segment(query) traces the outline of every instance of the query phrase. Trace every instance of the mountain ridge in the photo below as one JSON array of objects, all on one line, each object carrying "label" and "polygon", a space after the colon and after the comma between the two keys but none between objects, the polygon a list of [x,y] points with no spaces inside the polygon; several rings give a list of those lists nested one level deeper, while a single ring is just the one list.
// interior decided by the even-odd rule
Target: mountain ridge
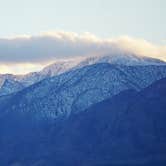
[{"label": "mountain ridge", "polygon": [[[15,81],[19,82],[25,87],[27,87],[44,79],[61,74],[68,71],[81,68],[82,67],[99,63],[108,63],[117,65],[136,66],[143,65],[141,66],[155,65],[157,66],[166,65],[166,63],[165,62],[158,59],[154,59],[154,58],[140,56],[133,54],[124,54],[120,53],[115,55],[114,54],[101,56],[92,56],[84,58],[80,58],[65,60],[60,60],[48,66],[47,66],[42,70],[38,72],[34,72],[24,75],[18,75],[6,74],[0,75],[0,87],[2,87],[6,79]],[[2,88],[0,95],[1,96],[5,93]],[[14,90],[9,90],[8,94],[10,94],[10,91],[14,93]]]},{"label": "mountain ridge", "polygon": [[148,86],[152,83],[166,76],[166,66],[131,66],[113,65],[106,63],[100,63],[69,71],[58,76],[51,77],[41,81],[12,95],[6,98],[11,101],[5,103],[10,103],[10,105],[2,103],[4,102],[3,97],[0,98],[0,109],[7,110],[26,112],[34,112],[34,115],[41,117],[50,118],[56,118],[62,116],[67,116],[71,114],[71,112],[83,111],[91,105],[117,94],[124,90],[130,89],[134,89],[138,91]]}]

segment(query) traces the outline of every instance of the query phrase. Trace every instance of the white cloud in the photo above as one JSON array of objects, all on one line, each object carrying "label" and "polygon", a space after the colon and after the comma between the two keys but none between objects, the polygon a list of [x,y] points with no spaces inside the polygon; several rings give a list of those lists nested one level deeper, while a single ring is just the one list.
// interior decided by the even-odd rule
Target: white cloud
[{"label": "white cloud", "polygon": [[34,36],[27,35],[23,35],[7,38],[0,38],[0,71],[2,74],[4,66],[10,70],[15,69],[10,67],[16,65],[17,71],[21,70],[22,64],[29,64],[29,67],[27,67],[26,71],[31,71],[37,68],[31,66],[38,66],[38,68],[52,62],[58,58],[69,58],[73,57],[94,55],[105,54],[110,54],[118,52],[116,51],[129,52],[134,53],[140,55],[148,56],[161,59],[166,61],[166,45],[159,45],[153,44],[143,39],[139,39],[133,38],[127,36],[123,36],[118,38],[110,39],[112,38],[104,39],[100,38],[88,32],[80,34],[72,32],[57,31],[43,32],[38,35]]},{"label": "white cloud", "polygon": [[9,64],[11,65],[1,64],[0,67],[0,74],[6,74],[10,73],[17,74],[26,74],[30,72],[39,71],[44,67],[44,65],[36,64],[22,63],[24,64]]},{"label": "white cloud", "polygon": [[127,36],[123,36],[125,37],[121,37],[115,40],[114,42],[116,42],[122,49],[127,50],[133,53],[140,55],[147,56],[155,58],[158,58],[166,61],[166,45],[156,45],[149,42],[143,39],[137,39],[131,38]]}]

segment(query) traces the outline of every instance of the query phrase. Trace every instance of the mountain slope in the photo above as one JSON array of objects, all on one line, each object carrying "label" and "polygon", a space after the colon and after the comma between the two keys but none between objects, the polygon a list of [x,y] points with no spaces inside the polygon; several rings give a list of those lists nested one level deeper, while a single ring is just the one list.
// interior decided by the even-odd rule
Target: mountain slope
[{"label": "mountain slope", "polygon": [[94,104],[110,97],[117,94],[122,91],[129,89],[134,89],[138,91],[147,86],[151,84],[151,83],[164,77],[166,77],[166,66],[131,66],[113,65],[106,63],[108,64],[97,64],[85,67],[62,74],[58,76],[46,79],[27,88],[17,93],[10,96],[6,99],[5,104],[2,96],[0,99],[0,110],[9,111],[29,112],[33,112],[35,117],[36,116],[39,118],[56,118],[60,116],[67,116],[74,112],[82,111]]},{"label": "mountain slope", "polygon": [[108,99],[91,106],[83,112],[71,115],[68,119],[56,121],[50,123],[46,123],[42,120],[37,122],[32,120],[32,117],[22,116],[22,118],[15,112],[11,112],[0,120],[0,129],[1,133],[0,142],[1,147],[0,160],[0,164],[6,166],[17,164],[28,166],[45,165],[51,166],[56,165],[69,166],[78,165],[82,166],[111,165],[111,166],[122,165],[165,166],[166,162],[166,124],[165,120],[166,116],[166,79],[162,79],[139,92],[132,90],[126,90]]},{"label": "mountain slope", "polygon": [[5,95],[9,94],[22,90],[24,87],[25,86],[21,83],[17,81],[11,80],[6,79],[3,84],[1,88],[0,89],[0,95]]},{"label": "mountain slope", "polygon": [[166,163],[166,124],[165,120],[166,116],[166,79],[162,79],[151,86],[138,93],[131,91],[125,91],[112,98],[92,106],[86,110],[86,111],[71,117],[60,133],[56,138],[58,140],[56,145],[59,149],[63,149],[62,153],[66,154],[66,158],[70,153],[69,161],[72,162],[72,157],[81,152],[80,160],[73,160],[79,162],[83,165],[94,165],[98,164],[101,165],[120,164],[133,165],[138,164],[143,165],[160,165],[164,166]]},{"label": "mountain slope", "polygon": [[[5,94],[11,94],[9,93],[15,92],[19,89],[17,87],[15,90],[14,92],[14,87],[10,90],[9,89],[8,93],[5,90],[3,93],[3,89],[2,87],[5,81],[5,80],[9,80],[14,82],[14,81],[18,82],[25,87],[27,87],[44,79],[61,74],[69,70],[75,66],[80,62],[80,59],[73,59],[71,60],[67,60],[69,61],[64,60],[60,60],[56,62],[55,63],[45,67],[44,69],[38,72],[34,72],[23,75],[19,75],[5,74],[1,74],[0,77],[0,91],[1,89],[0,96],[1,96]],[[20,90],[22,87],[23,86],[20,86]]]},{"label": "mountain slope", "polygon": [[129,53],[121,53],[117,54],[112,54],[101,56],[92,56],[82,60],[79,65],[80,66],[90,65],[98,63],[107,63],[119,65],[131,66],[135,66],[139,65],[143,66],[150,65],[166,65],[166,63],[165,62],[158,59],[148,57],[140,56],[135,54]]},{"label": "mountain slope", "polygon": [[[85,58],[81,58],[58,60],[54,63],[48,66],[47,66],[42,70],[38,72],[34,72],[24,75],[18,75],[6,74],[0,75],[0,88],[6,79],[19,82],[25,87],[27,87],[31,85],[49,77],[56,76],[65,72],[70,71],[68,70],[78,69],[85,66],[100,63],[106,63],[118,65],[133,66],[142,65],[140,66],[155,65],[159,66],[163,65],[166,65],[166,63],[158,59],[151,58],[149,57],[145,57],[129,53],[121,53],[117,54],[113,54],[100,56],[93,56]],[[8,95],[9,94],[15,90],[13,89],[9,91]],[[1,90],[2,94],[0,92],[0,96],[4,95],[3,94],[3,90]]]}]

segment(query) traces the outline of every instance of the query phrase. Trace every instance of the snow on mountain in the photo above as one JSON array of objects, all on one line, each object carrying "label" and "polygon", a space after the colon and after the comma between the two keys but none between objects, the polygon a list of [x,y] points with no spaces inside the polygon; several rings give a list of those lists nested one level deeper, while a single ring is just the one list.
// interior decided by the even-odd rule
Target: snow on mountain
[{"label": "snow on mountain", "polygon": [[[25,87],[27,87],[44,79],[61,74],[68,71],[72,69],[77,69],[85,66],[94,64],[99,63],[107,63],[119,65],[133,66],[140,65],[144,66],[145,65],[166,65],[166,63],[158,59],[140,56],[128,53],[121,53],[117,54],[113,54],[102,56],[93,56],[86,58],[80,58],[59,60],[56,62],[46,67],[42,70],[39,72],[35,72],[24,75],[15,75],[9,74],[5,75],[0,75],[0,87],[2,87],[2,86],[6,79],[16,81],[18,82]],[[11,88],[13,89],[8,91],[8,95],[10,92],[14,92],[14,88]],[[2,89],[1,88],[0,94],[0,96],[4,94]],[[17,92],[18,88],[16,88]],[[7,94],[7,92],[4,93]]]},{"label": "snow on mountain", "polygon": [[77,57],[76,59],[62,60],[60,60],[44,68],[40,73],[44,75],[48,75],[49,74],[51,76],[53,76],[61,74],[69,70],[70,69],[71,69],[79,64],[84,58],[78,59]]},{"label": "snow on mountain", "polygon": [[120,53],[118,54],[111,54],[103,56],[92,56],[83,60],[79,65],[81,66],[92,65],[90,64],[101,63],[107,63],[121,65],[131,66],[142,65],[166,65],[166,62],[162,61],[158,59],[147,57],[137,55],[129,53]]},{"label": "snow on mountain", "polygon": [[0,109],[11,111],[27,112],[31,112],[38,117],[52,118],[56,118],[60,116],[67,116],[75,112],[84,110],[93,104],[97,103],[112,96],[117,94],[122,91],[128,89],[134,89],[138,91],[145,87],[149,85],[153,82],[159,79],[166,77],[166,66],[163,65],[159,66],[152,65],[144,66],[134,66],[114,65],[106,63],[102,63],[83,67],[83,68],[72,70],[61,75],[49,78],[35,84],[17,93],[10,96],[9,99],[5,99],[5,104],[2,96],[0,99]]},{"label": "snow on mountain", "polygon": [[[5,80],[9,80],[15,82],[16,80],[17,84],[19,82],[21,86],[20,88],[21,89],[22,87],[22,86],[27,87],[31,85],[49,77],[55,76],[65,72],[69,70],[75,66],[79,63],[80,63],[80,59],[71,59],[67,61],[65,60],[60,60],[46,67],[42,70],[39,72],[34,72],[24,75],[19,75],[5,74],[1,74],[0,77],[0,96],[4,95],[5,94],[9,94],[12,92],[16,92],[19,88],[16,88],[14,91],[14,86],[12,87],[11,88],[11,90],[8,90],[8,93],[7,92],[7,91],[4,92],[3,93],[5,84],[4,86]],[[10,87],[7,88],[10,89],[10,88]]]},{"label": "snow on mountain", "polygon": [[19,75],[7,74],[0,74],[0,87],[4,84],[5,80],[12,80],[16,81],[20,79],[20,76]]},{"label": "snow on mountain", "polygon": [[71,69],[77,65],[79,62],[80,64],[81,59],[77,59],[77,58],[75,59],[63,60],[59,60],[52,64],[47,66],[42,70],[39,72],[33,72],[23,76],[19,81],[23,83],[24,85],[28,86],[40,81],[49,77],[55,76],[63,73]]},{"label": "snow on mountain", "polygon": [[22,90],[24,87],[24,85],[17,81],[5,79],[5,80],[2,86],[1,87],[0,91],[0,95],[5,95],[9,94]]},{"label": "snow on mountain", "polygon": [[9,112],[2,117],[2,109],[0,115],[0,132],[1,130],[0,143],[1,150],[0,157],[0,166],[18,165],[25,166],[44,166],[61,165],[66,166],[71,165],[88,166],[105,165],[109,166],[118,165],[134,166],[138,165],[149,166],[166,166],[166,106],[166,79],[162,79],[142,90],[138,92],[131,90],[122,91],[121,93],[89,107],[87,110],[71,116],[65,120],[58,119],[58,121],[44,121],[46,120],[37,121],[33,119],[33,113],[29,116],[24,113],[20,115],[17,111]]}]

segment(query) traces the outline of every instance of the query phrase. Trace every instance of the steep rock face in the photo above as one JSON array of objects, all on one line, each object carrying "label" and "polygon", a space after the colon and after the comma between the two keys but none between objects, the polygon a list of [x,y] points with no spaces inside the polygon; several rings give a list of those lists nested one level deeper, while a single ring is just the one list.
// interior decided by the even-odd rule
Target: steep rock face
[{"label": "steep rock face", "polygon": [[72,113],[82,111],[94,104],[110,97],[117,94],[122,91],[129,89],[134,89],[138,91],[147,86],[151,84],[151,83],[164,77],[166,77],[166,66],[128,66],[105,64],[101,64],[103,63],[84,67],[80,69],[74,70],[71,71],[58,76],[46,79],[27,88],[15,94],[8,97],[10,101],[4,103],[9,103],[11,105],[4,104],[3,96],[0,100],[0,110],[9,110],[23,112],[32,112],[38,117],[52,118],[56,118],[60,116],[68,116]]}]

